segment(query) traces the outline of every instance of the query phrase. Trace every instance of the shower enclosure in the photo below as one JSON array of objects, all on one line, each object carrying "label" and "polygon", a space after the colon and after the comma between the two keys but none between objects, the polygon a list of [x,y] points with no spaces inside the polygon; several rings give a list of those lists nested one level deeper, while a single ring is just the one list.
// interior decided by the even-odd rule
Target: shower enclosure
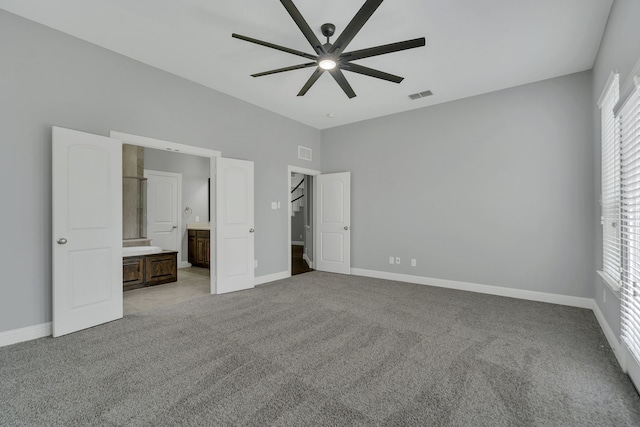
[{"label": "shower enclosure", "polygon": [[128,176],[124,176],[122,181],[123,183],[123,240],[134,239],[142,239],[147,237],[147,222],[146,218],[147,210],[146,204],[147,202],[147,178],[143,177]]}]

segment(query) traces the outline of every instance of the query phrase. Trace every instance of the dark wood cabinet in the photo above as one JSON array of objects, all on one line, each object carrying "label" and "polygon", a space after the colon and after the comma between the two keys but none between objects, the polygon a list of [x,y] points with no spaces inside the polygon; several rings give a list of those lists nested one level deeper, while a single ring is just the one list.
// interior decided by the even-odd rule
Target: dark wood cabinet
[{"label": "dark wood cabinet", "polygon": [[160,253],[140,256],[123,257],[123,288],[125,291],[144,287],[177,281],[177,251],[164,251]]},{"label": "dark wood cabinet", "polygon": [[194,266],[210,268],[210,257],[211,253],[210,248],[210,230],[188,230],[188,262]]},{"label": "dark wood cabinet", "polygon": [[177,277],[177,271],[176,252],[166,254],[163,253],[152,256],[147,256],[145,259],[145,281],[147,285],[152,285],[166,283],[176,281]]},{"label": "dark wood cabinet", "polygon": [[123,260],[123,285],[126,289],[129,285],[129,289],[133,285],[138,285],[144,282],[145,278],[144,271],[144,257],[124,257]]}]

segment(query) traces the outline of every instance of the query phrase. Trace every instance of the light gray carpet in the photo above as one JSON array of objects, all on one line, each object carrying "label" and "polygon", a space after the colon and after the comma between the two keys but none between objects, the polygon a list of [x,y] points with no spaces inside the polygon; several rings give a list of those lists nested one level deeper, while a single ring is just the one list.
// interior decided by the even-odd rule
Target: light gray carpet
[{"label": "light gray carpet", "polygon": [[174,425],[391,425],[414,426],[449,425],[613,425],[640,425],[640,398],[626,376],[621,372],[592,312],[587,310],[394,282],[313,272],[251,290],[222,296],[209,296],[136,315],[59,339],[45,338],[0,349],[0,426],[40,425],[163,426]]}]

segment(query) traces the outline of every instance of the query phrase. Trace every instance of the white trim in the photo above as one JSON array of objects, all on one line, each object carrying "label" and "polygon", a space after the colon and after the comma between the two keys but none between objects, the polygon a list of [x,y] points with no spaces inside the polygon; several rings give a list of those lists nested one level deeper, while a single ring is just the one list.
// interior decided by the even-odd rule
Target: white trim
[{"label": "white trim", "polygon": [[291,245],[304,246],[304,242],[302,241],[293,241],[292,240]]},{"label": "white trim", "polygon": [[275,281],[285,279],[291,277],[290,273],[286,271],[280,272],[267,275],[259,276],[255,277],[254,281],[254,285],[257,286],[261,285]]},{"label": "white trim", "polygon": [[618,338],[614,332],[611,328],[596,301],[594,299],[592,309],[597,320],[610,346],[613,351],[620,366],[624,373],[626,371],[626,362],[625,355],[620,342]]},{"label": "white trim", "polygon": [[[309,169],[301,167],[289,165],[287,175],[287,195],[288,193],[287,202],[288,207],[287,212],[288,223],[287,230],[287,242],[292,242],[291,229],[291,217],[292,213],[291,200],[291,173],[297,173],[312,176],[316,176],[321,174],[321,172],[316,170]],[[291,256],[290,252],[286,254],[286,258],[288,261],[288,269],[287,271],[290,278],[291,275],[292,268],[291,265]],[[290,244],[286,245],[287,251],[291,251]],[[316,207],[315,203],[313,206],[315,211]],[[311,214],[315,216],[315,212]]]},{"label": "white trim", "polygon": [[304,252],[303,257],[303,258],[307,263],[309,267],[309,268],[313,269],[313,263],[309,258],[306,252],[305,254]]},{"label": "white trim", "polygon": [[49,322],[41,324],[7,331],[0,333],[0,347],[2,347],[18,343],[32,340],[53,335],[52,334],[52,322]]},{"label": "white trim", "polygon": [[368,277],[399,281],[423,285],[439,287],[494,295],[521,299],[584,308],[592,309],[593,305],[593,299],[589,298],[571,296],[534,291],[471,283],[402,274],[362,269],[355,268],[351,268],[351,274]]},{"label": "white trim", "polygon": [[625,360],[625,368],[627,368],[622,371],[626,372],[631,379],[636,389],[640,390],[640,364],[634,357],[625,343],[621,344]]},{"label": "white trim", "polygon": [[621,286],[619,282],[617,282],[606,273],[601,270],[597,270],[598,275],[600,276],[607,287],[612,291],[613,291],[615,296],[619,299],[621,298]]},{"label": "white trim", "polygon": [[[177,224],[175,241],[176,249],[174,249],[178,252],[177,259],[182,259],[182,236],[181,232],[182,228],[182,174],[178,173],[154,170],[147,169],[145,168],[143,172],[144,177],[147,178],[149,174],[174,178],[177,178],[177,195],[176,216]],[[149,209],[147,205],[147,217],[148,215]],[[148,236],[148,229],[147,234]]]},{"label": "white trim", "polygon": [[178,264],[178,269],[188,268],[192,266],[192,264],[187,261],[179,261]]},{"label": "white trim", "polygon": [[638,79],[640,76],[640,58],[634,66],[625,80],[620,89],[620,100],[621,102],[617,105],[622,106],[625,101],[638,86],[639,84]]},{"label": "white trim", "polygon": [[619,77],[619,72],[615,69],[613,70],[612,70],[604,87],[597,103],[599,109],[601,109],[605,98],[611,88]]},{"label": "white trim", "polygon": [[121,140],[122,142],[139,146],[164,150],[175,152],[179,152],[183,154],[189,154],[204,157],[220,157],[222,152],[200,147],[199,147],[152,138],[129,134],[112,130],[109,137]]}]

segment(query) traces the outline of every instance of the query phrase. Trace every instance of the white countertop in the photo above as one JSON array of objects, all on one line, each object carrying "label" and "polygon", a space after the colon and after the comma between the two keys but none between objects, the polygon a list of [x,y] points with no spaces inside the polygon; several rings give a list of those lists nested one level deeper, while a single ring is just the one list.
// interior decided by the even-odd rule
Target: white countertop
[{"label": "white countertop", "polygon": [[210,230],[210,224],[208,223],[204,223],[200,222],[198,223],[191,223],[187,224],[187,229],[194,230]]}]

